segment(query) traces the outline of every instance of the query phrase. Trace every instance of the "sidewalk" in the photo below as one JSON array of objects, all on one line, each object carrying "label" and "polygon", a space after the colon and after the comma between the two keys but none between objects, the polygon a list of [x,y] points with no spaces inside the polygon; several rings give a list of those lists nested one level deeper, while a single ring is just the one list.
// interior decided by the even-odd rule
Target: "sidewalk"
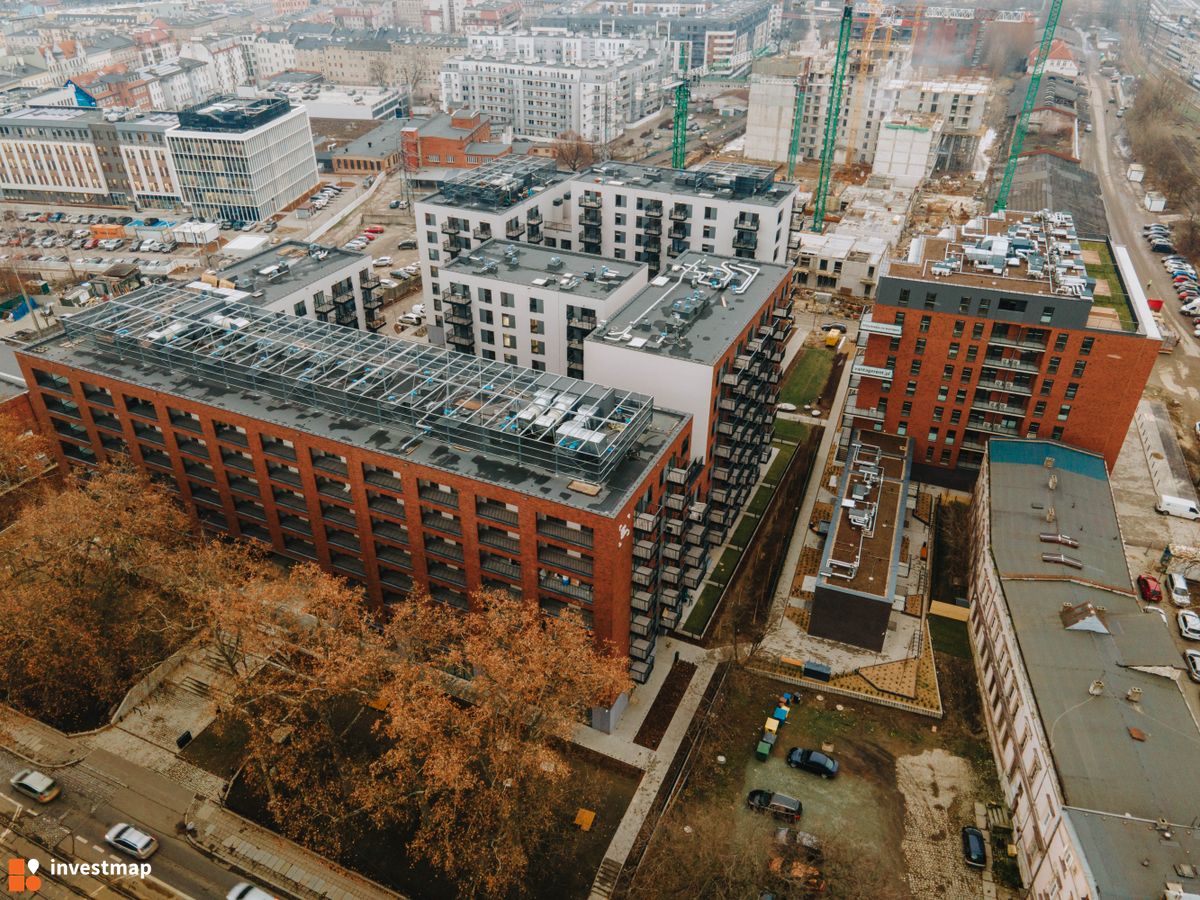
[{"label": "sidewalk", "polygon": [[195,833],[188,836],[189,841],[203,853],[215,857],[228,867],[302,898],[338,900],[392,900],[403,896],[341,867],[207,800],[197,799],[188,809],[187,820],[195,826]]},{"label": "sidewalk", "polygon": [[53,728],[6,706],[0,713],[0,740],[8,750],[36,766],[50,768],[74,765],[87,756],[88,750],[70,737]]}]

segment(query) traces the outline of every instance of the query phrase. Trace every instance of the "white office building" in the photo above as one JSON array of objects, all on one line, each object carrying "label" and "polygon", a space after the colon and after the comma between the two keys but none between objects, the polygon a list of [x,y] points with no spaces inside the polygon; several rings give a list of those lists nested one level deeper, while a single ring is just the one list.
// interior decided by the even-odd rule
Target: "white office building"
[{"label": "white office building", "polygon": [[305,110],[291,107],[287,101],[268,97],[248,99],[225,97],[179,113],[180,127],[167,134],[184,201],[199,216],[259,221],[278,213],[316,186],[319,180],[309,120]]},{"label": "white office building", "polygon": [[500,126],[511,126],[515,135],[552,141],[567,131],[579,133],[587,141],[608,142],[623,135],[625,128],[662,108],[666,73],[662,55],[645,49],[608,59],[593,58],[582,62],[534,61],[518,55],[449,58],[441,70],[441,101],[444,112],[465,108],[480,110]]}]

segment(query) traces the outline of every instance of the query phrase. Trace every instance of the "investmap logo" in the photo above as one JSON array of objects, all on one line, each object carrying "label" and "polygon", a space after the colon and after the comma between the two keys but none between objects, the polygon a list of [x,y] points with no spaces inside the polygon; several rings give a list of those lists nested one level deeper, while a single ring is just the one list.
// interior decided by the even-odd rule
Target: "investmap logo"
[{"label": "investmap logo", "polygon": [[39,867],[39,861],[35,859],[25,859],[18,858],[8,860],[7,867],[7,889],[10,894],[36,893],[42,885],[42,880],[36,873]]},{"label": "investmap logo", "polygon": [[[93,863],[50,860],[48,874],[68,877],[77,876],[134,877],[145,879],[151,874],[151,865],[147,863],[112,862],[108,860]],[[30,895],[35,893],[43,886],[43,879],[38,873],[41,865],[37,859],[12,858],[7,861],[7,890],[10,895]]]}]

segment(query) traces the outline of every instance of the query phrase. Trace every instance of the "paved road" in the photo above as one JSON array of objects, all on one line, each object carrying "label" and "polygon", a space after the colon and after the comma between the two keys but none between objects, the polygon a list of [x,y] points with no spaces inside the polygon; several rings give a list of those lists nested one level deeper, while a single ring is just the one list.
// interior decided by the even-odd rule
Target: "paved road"
[{"label": "paved road", "polygon": [[[0,815],[11,821],[16,811],[22,812],[13,830],[21,838],[34,838],[44,847],[53,847],[55,856],[66,861],[99,862],[103,860],[129,862],[128,858],[117,856],[102,841],[109,827],[122,821],[137,825],[159,839],[160,849],[150,860],[157,895],[206,900],[223,897],[241,878],[217,865],[176,835],[175,829],[192,798],[192,793],[162,777],[102,751],[93,751],[82,764],[48,771],[64,786],[62,796],[42,807],[14,792],[7,783],[8,775],[27,765],[17,757],[0,749]],[[18,850],[18,844],[5,833],[5,845]],[[50,855],[42,855],[43,865]],[[138,894],[156,893],[148,889]]]}]

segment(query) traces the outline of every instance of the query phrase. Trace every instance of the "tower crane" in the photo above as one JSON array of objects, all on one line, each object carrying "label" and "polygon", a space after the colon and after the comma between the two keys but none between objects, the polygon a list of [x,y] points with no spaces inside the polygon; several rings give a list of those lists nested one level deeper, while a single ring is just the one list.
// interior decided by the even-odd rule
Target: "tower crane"
[{"label": "tower crane", "polygon": [[846,3],[843,9],[839,31],[837,49],[831,81],[829,100],[824,130],[819,179],[814,204],[813,231],[817,233],[823,232],[825,214],[838,128],[841,116],[841,101],[853,15],[853,3]]},{"label": "tower crane", "polygon": [[680,65],[681,79],[675,90],[674,127],[672,145],[672,168],[683,170],[686,166],[686,148],[687,138],[686,131],[690,93],[688,78],[687,42],[680,41]]},{"label": "tower crane", "polygon": [[798,155],[800,134],[809,68],[807,60],[797,76],[795,103],[788,150],[787,169],[787,178],[790,182],[794,177]]},{"label": "tower crane", "polygon": [[855,160],[855,152],[857,137],[857,123],[863,97],[867,90],[866,75],[870,68],[870,59],[873,48],[875,31],[879,18],[880,7],[873,3],[868,5],[869,12],[859,44],[857,59],[854,68],[855,77],[852,92],[852,103],[848,114],[845,163],[850,166]]},{"label": "tower crane", "polygon": [[1064,0],[1052,0],[1048,13],[1045,27],[1034,66],[1031,72],[1030,81],[1022,107],[1014,129],[1010,153],[994,206],[994,211],[998,212],[1006,209],[1016,166],[1022,150],[1033,108],[1036,103],[1041,82]]}]

